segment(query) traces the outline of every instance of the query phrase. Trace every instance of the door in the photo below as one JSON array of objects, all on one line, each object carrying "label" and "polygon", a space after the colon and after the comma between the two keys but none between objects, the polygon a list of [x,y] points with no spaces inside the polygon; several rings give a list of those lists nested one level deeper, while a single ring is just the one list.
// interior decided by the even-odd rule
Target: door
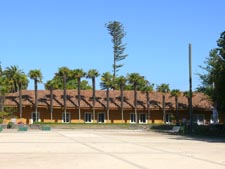
[{"label": "door", "polygon": [[166,124],[170,124],[172,121],[172,114],[166,114]]},{"label": "door", "polygon": [[103,113],[98,113],[98,123],[104,123],[105,118],[105,114]]},{"label": "door", "polygon": [[139,122],[145,124],[147,120],[146,119],[146,114],[145,113],[141,113],[140,116]]},{"label": "door", "polygon": [[39,112],[35,113],[37,112],[32,112],[32,117],[33,123],[36,122],[38,122],[40,117]]},{"label": "door", "polygon": [[62,116],[62,118],[64,123],[69,123],[70,121],[70,113],[68,112],[64,113],[62,113],[63,118]]},{"label": "door", "polygon": [[131,113],[130,116],[130,123],[136,123],[136,118],[135,113]]},{"label": "door", "polygon": [[85,123],[91,123],[92,121],[92,117],[91,113],[85,113]]}]

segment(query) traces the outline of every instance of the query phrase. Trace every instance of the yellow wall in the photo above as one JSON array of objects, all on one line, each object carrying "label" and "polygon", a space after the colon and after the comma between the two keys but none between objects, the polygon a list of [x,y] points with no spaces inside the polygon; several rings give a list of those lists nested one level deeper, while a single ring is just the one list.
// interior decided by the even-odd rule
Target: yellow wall
[{"label": "yellow wall", "polygon": [[[124,113],[124,121],[122,121],[121,112],[120,110],[110,110],[109,116],[111,120],[108,120],[106,110],[100,110],[96,109],[95,116],[95,122],[93,119],[93,123],[97,123],[98,117],[98,112],[105,113],[105,123],[130,123],[130,113],[134,113],[134,110],[125,110]],[[53,114],[53,120],[49,119],[51,118],[50,109],[46,107],[47,108],[38,108],[38,112],[40,113],[40,121],[43,122],[53,122],[62,123],[62,120],[63,108],[60,108],[54,109]],[[72,123],[84,123],[84,116],[85,112],[92,113],[92,110],[81,110],[81,118],[79,121],[78,109],[67,109],[67,112],[70,112],[71,122]],[[159,123],[163,123],[163,115],[162,110],[151,110],[150,117],[150,121],[148,118],[148,123],[159,124]],[[22,121],[25,123],[31,123],[31,112],[34,112],[34,108],[30,107],[25,107],[24,109],[23,107],[23,112],[22,117],[23,117]],[[189,112],[187,111],[179,111],[179,119],[181,122],[183,118],[189,119]],[[204,114],[206,119],[206,120],[210,120],[211,112],[201,111],[195,111],[192,113],[200,114]],[[138,114],[143,113],[145,113],[147,117],[147,111],[148,110],[141,110],[143,111],[138,110]],[[174,113],[175,115],[175,111],[166,111],[167,112]],[[16,113],[17,117],[19,117],[19,113]],[[3,123],[7,123],[6,119]]]}]

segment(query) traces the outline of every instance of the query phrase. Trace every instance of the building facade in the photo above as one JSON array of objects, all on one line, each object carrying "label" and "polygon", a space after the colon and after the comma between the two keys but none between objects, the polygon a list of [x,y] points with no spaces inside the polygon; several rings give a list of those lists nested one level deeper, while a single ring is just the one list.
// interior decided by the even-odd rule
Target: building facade
[{"label": "building facade", "polygon": [[[19,98],[19,93],[10,93],[5,96],[4,106],[9,107],[15,107],[17,111],[13,113],[17,116],[17,121],[23,121],[24,123],[31,124],[37,121],[42,122],[69,123],[137,123],[141,124],[158,123],[164,123],[162,122],[170,123],[174,122],[177,117],[181,123],[190,119],[189,114],[188,98],[181,94],[178,98],[178,104],[175,103],[175,98],[169,94],[165,94],[165,104],[162,103],[162,93],[158,92],[145,93],[145,92],[138,91],[137,96],[137,104],[135,104],[134,93],[133,91],[124,91],[122,99],[120,90],[111,90],[109,93],[109,98],[107,99],[106,91],[102,90],[96,91],[95,104],[93,102],[92,90],[82,90],[79,97],[76,90],[67,90],[65,97],[62,90],[53,90],[52,94],[47,90],[38,90],[38,105],[37,112],[35,112],[34,90],[22,90],[22,112],[19,112],[20,103]],[[212,104],[208,97],[201,93],[194,93],[192,98],[193,108],[193,119],[195,123],[202,124],[209,123],[212,115]],[[176,112],[176,105],[178,105],[178,109]],[[162,108],[164,104],[166,108]],[[79,99],[80,97],[80,106],[79,103]],[[64,97],[66,100],[64,103]]]}]

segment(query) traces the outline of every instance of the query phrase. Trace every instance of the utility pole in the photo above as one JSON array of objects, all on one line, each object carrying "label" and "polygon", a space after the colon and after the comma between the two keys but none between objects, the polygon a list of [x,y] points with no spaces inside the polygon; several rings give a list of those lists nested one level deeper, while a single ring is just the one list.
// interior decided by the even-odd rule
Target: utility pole
[{"label": "utility pole", "polygon": [[192,132],[193,123],[192,114],[192,46],[193,45],[189,44],[189,96],[190,94],[189,99],[189,108],[190,124],[190,135]]}]

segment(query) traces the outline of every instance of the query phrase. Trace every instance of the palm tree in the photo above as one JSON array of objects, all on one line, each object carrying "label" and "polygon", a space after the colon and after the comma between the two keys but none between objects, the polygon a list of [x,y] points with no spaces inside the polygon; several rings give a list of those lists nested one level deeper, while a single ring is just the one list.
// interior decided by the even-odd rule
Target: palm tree
[{"label": "palm tree", "polygon": [[50,119],[53,120],[53,90],[58,88],[58,84],[53,80],[48,80],[50,81],[47,81],[45,85],[45,89],[48,89],[50,92]]},{"label": "palm tree", "polygon": [[180,94],[181,93],[179,89],[173,89],[171,92],[171,96],[174,97],[175,97],[176,112],[176,123],[178,126],[179,122],[178,108],[178,97]]},{"label": "palm tree", "polygon": [[106,89],[106,93],[107,107],[107,121],[109,121],[109,89],[112,88],[113,83],[112,79],[113,77],[110,72],[106,72],[101,76],[101,79],[102,83],[101,81],[100,85],[102,89]]},{"label": "palm tree", "polygon": [[135,117],[136,123],[138,123],[139,119],[138,121],[137,106],[137,90],[138,84],[139,86],[142,82],[143,84],[144,79],[145,78],[138,73],[132,73],[127,75],[129,76],[127,77],[129,84],[131,84],[133,88],[134,94],[134,101]]},{"label": "palm tree", "polygon": [[145,85],[142,89],[143,93],[144,91],[146,95],[147,105],[147,113],[148,111],[147,119],[150,120],[150,116],[151,118],[150,113],[150,99],[149,92],[150,94],[153,90],[154,84],[150,84],[146,79]]},{"label": "palm tree", "polygon": [[40,70],[38,69],[33,69],[32,71],[31,69],[28,75],[30,78],[31,79],[35,80],[34,81],[35,95],[35,114],[36,118],[35,120],[37,123],[38,119],[38,114],[37,109],[38,105],[38,101],[37,97],[38,99],[38,94],[37,92],[38,88],[37,84],[42,82],[42,74]]},{"label": "palm tree", "polygon": [[78,96],[78,105],[79,117],[79,121],[81,118],[81,113],[80,106],[81,96],[80,92],[81,88],[81,78],[84,77],[85,77],[86,73],[82,70],[84,69],[76,69],[72,71],[72,76],[76,78],[77,80],[77,84],[78,84],[77,88]]},{"label": "palm tree", "polygon": [[22,118],[22,91],[24,85],[25,87],[28,83],[28,80],[26,75],[23,73],[17,73],[15,78],[18,84],[19,96],[19,110],[20,118]]},{"label": "palm tree", "polygon": [[15,92],[19,91],[19,110],[20,118],[22,118],[22,89],[23,89],[27,88],[28,84],[28,80],[27,77],[23,71],[16,66],[15,65],[13,66],[7,67],[6,69],[2,74],[7,80],[7,84],[10,86],[8,87],[10,92]]},{"label": "palm tree", "polygon": [[116,78],[116,85],[117,83],[120,89],[120,94],[121,108],[121,113],[122,123],[124,120],[124,93],[123,95],[124,88],[126,84],[127,80],[124,76],[118,76],[120,77]]},{"label": "palm tree", "polygon": [[69,68],[65,67],[60,67],[58,72],[57,75],[58,76],[62,77],[63,79],[63,89],[64,93],[63,91],[64,95],[63,93],[64,108],[64,117],[65,115],[64,119],[65,123],[66,121],[66,114],[67,106],[66,101],[67,99],[66,86],[67,79],[71,72],[71,70]]},{"label": "palm tree", "polygon": [[165,108],[165,94],[169,92],[170,91],[169,86],[169,84],[167,84],[163,83],[163,84],[157,86],[157,91],[162,93],[162,98],[163,112],[163,119],[164,125],[166,123],[166,119]]},{"label": "palm tree", "polygon": [[96,101],[95,92],[95,78],[99,76],[99,72],[95,69],[90,69],[92,70],[89,70],[87,74],[87,78],[91,78],[92,80],[92,91],[93,105],[93,119],[95,122],[95,99]]},{"label": "palm tree", "polygon": [[10,87],[9,85],[10,91],[11,92],[17,92],[18,90],[18,88],[17,75],[23,73],[23,71],[22,70],[18,68],[19,67],[14,65],[9,67],[8,67],[4,70],[3,74],[5,75],[8,80]]},{"label": "palm tree", "polygon": [[3,112],[4,111],[4,107],[5,95],[7,93],[10,91],[9,86],[9,82],[8,80],[4,75],[2,71],[0,73],[0,112]]},{"label": "palm tree", "polygon": [[6,83],[7,80],[4,76],[3,71],[0,63],[0,112],[3,112],[4,110],[4,105],[5,95],[8,91],[7,85],[8,86]]}]

